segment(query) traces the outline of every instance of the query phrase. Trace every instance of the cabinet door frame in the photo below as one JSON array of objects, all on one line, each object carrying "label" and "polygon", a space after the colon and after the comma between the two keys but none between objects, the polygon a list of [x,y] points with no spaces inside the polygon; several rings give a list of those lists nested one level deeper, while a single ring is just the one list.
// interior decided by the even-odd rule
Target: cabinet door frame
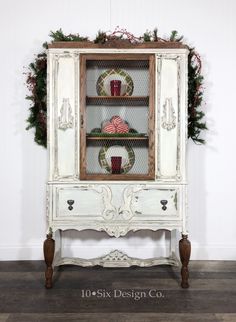
[{"label": "cabinet door frame", "polygon": [[[112,53],[110,54],[81,54],[80,57],[80,180],[149,180],[155,180],[155,59],[155,54],[132,54]],[[87,165],[86,162],[87,158],[86,151],[86,90],[86,62],[89,60],[149,60],[149,103],[148,110],[149,108],[148,133],[148,174],[109,174],[86,174]]]}]

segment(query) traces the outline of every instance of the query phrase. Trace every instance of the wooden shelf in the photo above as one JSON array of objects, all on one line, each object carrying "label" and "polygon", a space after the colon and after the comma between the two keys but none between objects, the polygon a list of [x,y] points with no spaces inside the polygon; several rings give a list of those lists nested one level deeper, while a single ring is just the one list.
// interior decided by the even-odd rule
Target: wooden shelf
[{"label": "wooden shelf", "polygon": [[125,180],[123,181],[132,180],[154,180],[154,174],[112,174],[101,174],[97,173],[99,174],[81,174],[80,177],[81,180],[95,180],[112,181],[110,180],[118,181]]},{"label": "wooden shelf", "polygon": [[148,140],[148,136],[126,136],[122,137],[116,136],[86,136],[87,140],[95,141],[100,140],[118,140],[126,141],[130,140],[134,141],[146,141]]},{"label": "wooden shelf", "polygon": [[113,99],[117,100],[121,99],[130,100],[143,99],[147,99],[150,97],[148,96],[128,96],[122,95],[124,96],[87,96],[88,99],[109,99],[107,100]]},{"label": "wooden shelf", "polygon": [[149,104],[149,96],[87,96],[86,99],[86,104],[89,105],[98,105],[121,106],[125,105],[126,106],[148,106]]}]

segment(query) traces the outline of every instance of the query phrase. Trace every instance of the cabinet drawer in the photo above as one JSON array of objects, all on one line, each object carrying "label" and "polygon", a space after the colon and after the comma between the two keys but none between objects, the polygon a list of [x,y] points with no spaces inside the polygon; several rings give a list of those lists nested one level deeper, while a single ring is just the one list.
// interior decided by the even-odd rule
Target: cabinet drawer
[{"label": "cabinet drawer", "polygon": [[[174,219],[179,219],[180,213],[179,209],[180,205],[180,193],[179,188],[158,188],[154,186],[147,186],[133,189],[132,196],[130,199],[130,209],[133,214],[135,218],[139,217],[146,220],[164,220],[173,218]],[[127,191],[126,195],[130,195],[130,191]]]},{"label": "cabinet drawer", "polygon": [[102,217],[107,210],[104,204],[104,200],[108,199],[106,187],[102,186],[88,185],[77,185],[79,186],[65,187],[56,187],[55,191],[56,205],[56,210],[54,214],[54,219],[74,219],[72,218],[88,219],[92,217],[94,219]]},{"label": "cabinet drawer", "polygon": [[181,219],[181,210],[183,189],[179,186],[178,187],[168,186],[162,187],[154,185],[105,185],[90,184],[86,185],[73,185],[69,186],[63,185],[57,186],[53,188],[54,193],[53,202],[55,206],[53,213],[54,220],[79,220],[86,223],[97,221],[103,222],[108,220],[121,223],[127,220],[136,221],[143,221],[177,220]]}]

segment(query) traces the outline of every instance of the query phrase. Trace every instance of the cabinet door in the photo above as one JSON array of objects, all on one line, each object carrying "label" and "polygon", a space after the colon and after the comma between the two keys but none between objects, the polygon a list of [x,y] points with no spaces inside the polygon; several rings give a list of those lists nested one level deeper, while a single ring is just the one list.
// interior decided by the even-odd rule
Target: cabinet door
[{"label": "cabinet door", "polygon": [[78,169],[78,149],[79,145],[78,134],[78,124],[77,120],[78,116],[78,102],[79,88],[78,84],[79,60],[79,55],[72,52],[63,52],[58,54],[50,53],[49,58],[49,127],[50,170],[50,180],[73,180],[79,178]]},{"label": "cabinet door", "polygon": [[81,83],[80,93],[81,133],[80,156],[81,154],[80,175],[80,179],[107,180],[131,180],[154,179],[154,167],[155,165],[154,154],[154,84],[155,60],[154,55],[124,54],[114,54],[86,55],[81,55],[80,75]]},{"label": "cabinet door", "polygon": [[187,120],[187,101],[186,97],[187,93],[187,55],[179,53],[177,54],[157,54],[157,80],[156,85],[157,99],[157,103],[156,107],[158,116],[157,121],[157,171],[156,176],[157,180],[176,180],[180,181],[185,179],[185,150],[187,131],[186,132]]}]

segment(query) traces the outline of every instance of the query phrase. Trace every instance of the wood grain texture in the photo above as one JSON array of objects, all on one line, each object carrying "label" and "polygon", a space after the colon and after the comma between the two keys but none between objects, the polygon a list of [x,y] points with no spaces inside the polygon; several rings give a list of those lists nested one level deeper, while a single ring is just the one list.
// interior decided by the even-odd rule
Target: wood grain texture
[{"label": "wood grain texture", "polygon": [[153,177],[148,175],[138,174],[88,174],[82,177],[81,178],[81,179],[86,180],[98,180],[102,181],[111,180],[125,180],[123,181],[130,180],[134,180],[132,181],[138,180],[142,181],[143,180],[153,180]]},{"label": "wood grain texture", "polygon": [[104,140],[108,141],[113,140],[118,141],[116,140],[123,141],[147,141],[148,139],[148,137],[147,136],[141,137],[142,136],[138,137],[130,136],[131,137],[126,136],[122,137],[116,136],[118,137],[113,136],[115,137],[108,137],[110,136],[105,137],[104,135],[104,137],[100,136],[89,136],[88,135],[87,140],[93,140],[91,141],[96,140],[94,141],[99,140]]},{"label": "wood grain texture", "polygon": [[[44,279],[43,275],[44,267],[43,261],[22,261],[18,262],[0,262],[0,322],[53,321],[134,321],[193,322],[221,322],[236,322],[236,290],[235,286],[236,276],[236,261],[191,261],[189,265],[191,269],[191,288],[184,290],[179,287],[179,269],[163,266],[144,268],[137,267],[120,269],[112,269],[95,267],[91,268],[82,268],[75,266],[64,266],[55,271],[54,275],[55,281],[53,290],[44,290]],[[80,295],[83,289],[104,289],[112,291],[116,289],[142,291],[152,289],[160,290],[165,296],[161,299],[154,299],[146,298],[136,301],[130,298],[98,298],[94,297],[84,298]]]},{"label": "wood grain texture", "polygon": [[80,62],[80,114],[80,179],[85,178],[86,176],[86,124],[86,91],[87,93],[86,84],[86,55],[81,55]]},{"label": "wood grain texture", "polygon": [[149,175],[153,180],[155,177],[155,55],[150,55],[149,60],[149,75],[150,79],[149,82],[150,82],[149,87],[149,156],[148,160],[149,168]]},{"label": "wood grain texture", "polygon": [[179,245],[180,258],[182,265],[181,272],[182,280],[181,284],[182,288],[188,288],[189,286],[188,280],[189,276],[188,266],[191,252],[191,244],[189,240],[187,238],[189,237],[186,235],[182,235],[182,239],[180,240]]},{"label": "wood grain texture", "polygon": [[55,246],[55,242],[52,238],[52,234],[48,234],[47,237],[47,238],[44,242],[43,248],[44,252],[44,256],[46,265],[45,276],[45,287],[48,288],[52,288],[52,283],[53,269],[52,264],[54,256]]},{"label": "wood grain texture", "polygon": [[[186,314],[150,313],[85,313],[68,313],[62,314],[58,313],[36,314],[30,314],[20,313],[18,314],[10,314],[4,315],[0,314],[0,322],[30,322],[34,321],[41,322],[66,322],[70,321],[97,322],[152,322],[192,322],[236,322],[236,314],[215,314],[211,313],[201,314]],[[4,317],[1,319],[1,315]]]},{"label": "wood grain texture", "polygon": [[148,106],[149,101],[149,97],[147,96],[95,96],[93,97],[87,97],[86,99],[87,105],[101,106],[115,106],[120,107],[123,103],[127,106]]},{"label": "wood grain texture", "polygon": [[147,100],[148,98],[148,96],[89,96],[91,97],[87,97],[87,99],[91,99],[102,100],[120,100],[124,101],[129,100],[129,101],[141,99],[139,100]]},{"label": "wood grain texture", "polygon": [[84,54],[85,58],[86,56],[86,62],[87,60],[89,64],[89,61],[101,61],[99,60],[107,61],[105,60],[110,61],[116,63],[117,60],[124,61],[147,61],[149,58],[149,54],[145,54],[141,53],[142,54],[121,53],[111,53],[113,54],[107,53],[109,54],[101,53],[98,54],[96,53],[93,54]]},{"label": "wood grain texture", "polygon": [[10,314],[1,314],[0,312],[0,322],[4,322],[9,321],[9,318]]},{"label": "wood grain texture", "polygon": [[49,48],[94,48],[92,49],[101,48],[126,48],[133,49],[131,48],[144,49],[149,48],[153,49],[158,48],[166,48],[164,49],[173,48],[188,48],[187,46],[182,44],[179,42],[149,42],[137,44],[132,44],[128,42],[121,42],[121,41],[111,44],[95,44],[92,42],[71,42],[67,41],[69,42],[54,42],[48,45]]}]

